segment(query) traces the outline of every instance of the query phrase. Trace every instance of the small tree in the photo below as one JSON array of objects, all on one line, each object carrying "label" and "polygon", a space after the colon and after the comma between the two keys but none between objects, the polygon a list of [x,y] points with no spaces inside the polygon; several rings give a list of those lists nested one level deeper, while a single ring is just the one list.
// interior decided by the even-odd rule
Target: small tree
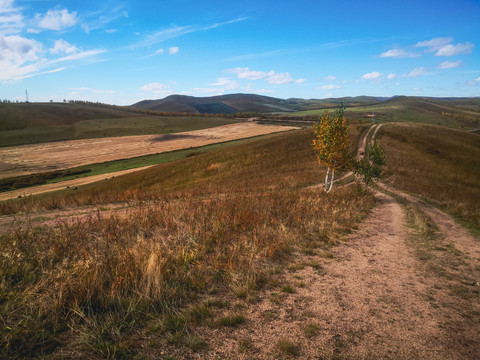
[{"label": "small tree", "polygon": [[354,162],[354,172],[356,176],[360,177],[365,184],[367,189],[371,181],[374,180],[381,179],[383,171],[382,167],[386,164],[386,160],[383,149],[375,142],[371,145],[366,147],[364,157],[360,160]]},{"label": "small tree", "polygon": [[344,116],[345,109],[342,103],[335,112],[332,118],[328,111],[319,117],[319,121],[314,124],[315,139],[313,141],[319,163],[327,166],[327,171],[324,184],[325,189],[327,193],[331,191],[333,184],[335,170],[347,167],[350,163],[350,157],[348,151],[348,130],[347,122]]}]

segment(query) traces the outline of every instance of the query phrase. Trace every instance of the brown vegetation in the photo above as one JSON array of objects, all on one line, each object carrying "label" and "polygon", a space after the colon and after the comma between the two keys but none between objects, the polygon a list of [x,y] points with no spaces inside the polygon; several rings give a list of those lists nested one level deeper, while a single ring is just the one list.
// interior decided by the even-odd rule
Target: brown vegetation
[{"label": "brown vegetation", "polygon": [[453,214],[467,221],[475,227],[480,229],[480,163],[480,136],[466,132],[438,126],[412,123],[404,124],[384,124],[378,135],[378,141],[385,150],[387,158],[387,165],[385,173],[388,183],[399,189],[418,195],[439,204]]}]

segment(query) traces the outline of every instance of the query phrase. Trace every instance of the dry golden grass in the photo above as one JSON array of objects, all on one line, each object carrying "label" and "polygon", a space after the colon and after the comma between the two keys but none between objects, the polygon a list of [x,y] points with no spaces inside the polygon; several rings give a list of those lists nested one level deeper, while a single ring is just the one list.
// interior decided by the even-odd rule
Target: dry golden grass
[{"label": "dry golden grass", "polygon": [[[193,325],[213,317],[210,305],[200,306],[191,305],[207,294],[241,290],[248,295],[263,285],[270,275],[267,264],[283,264],[292,252],[318,247],[333,242],[361,220],[373,205],[373,197],[356,191],[355,187],[342,187],[327,195],[301,187],[317,181],[320,171],[311,148],[311,130],[264,139],[247,147],[237,147],[184,160],[144,172],[142,177],[125,177],[96,187],[90,186],[74,195],[32,198],[29,205],[38,208],[122,200],[149,199],[149,205],[134,207],[124,216],[103,217],[99,214],[55,227],[19,229],[2,236],[0,243],[0,358],[35,357],[51,354],[59,349],[70,351],[77,357],[119,358],[135,356],[135,335],[141,332],[147,339],[149,331],[163,333],[170,343],[200,348],[206,344],[188,329]],[[12,202],[12,210],[19,211],[21,207]],[[358,138],[363,127],[358,127]]]},{"label": "dry golden grass", "polygon": [[421,124],[407,123],[409,124],[386,124],[380,131],[377,138],[385,150],[387,157],[387,165],[385,176],[390,184],[399,189],[421,196],[441,205],[448,211],[471,224],[476,228],[480,229],[480,136],[466,132],[438,126]]},{"label": "dry golden grass", "polygon": [[[4,236],[0,245],[1,295],[0,311],[2,322],[0,346],[7,355],[31,356],[57,345],[58,333],[70,327],[74,341],[80,341],[79,328],[104,326],[106,315],[121,323],[121,316],[133,312],[138,320],[145,317],[140,314],[167,314],[198,295],[234,282],[248,289],[257,287],[257,280],[265,275],[265,261],[279,261],[297,248],[317,246],[327,242],[356,224],[372,205],[373,197],[360,195],[352,187],[338,190],[328,196],[309,190],[290,190],[259,196],[241,196],[224,199],[203,200],[187,198],[182,201],[159,201],[151,207],[131,211],[126,218],[113,217],[105,219],[93,216],[87,220],[54,228],[35,229],[14,232]],[[94,326],[94,319],[101,324]]]}]

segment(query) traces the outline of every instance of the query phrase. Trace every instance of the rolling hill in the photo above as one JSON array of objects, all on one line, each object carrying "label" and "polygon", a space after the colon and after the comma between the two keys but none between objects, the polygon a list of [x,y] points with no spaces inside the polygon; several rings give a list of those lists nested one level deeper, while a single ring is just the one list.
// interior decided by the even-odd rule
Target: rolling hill
[{"label": "rolling hill", "polygon": [[291,112],[318,108],[328,106],[334,107],[344,101],[344,104],[353,106],[374,104],[386,99],[366,96],[322,99],[305,99],[297,98],[283,99],[259,95],[249,94],[230,94],[210,97],[197,97],[181,95],[170,95],[165,98],[156,100],[145,100],[132,105],[132,107],[141,109],[170,112],[207,113],[221,113],[228,114],[244,112],[260,112],[264,113]]}]

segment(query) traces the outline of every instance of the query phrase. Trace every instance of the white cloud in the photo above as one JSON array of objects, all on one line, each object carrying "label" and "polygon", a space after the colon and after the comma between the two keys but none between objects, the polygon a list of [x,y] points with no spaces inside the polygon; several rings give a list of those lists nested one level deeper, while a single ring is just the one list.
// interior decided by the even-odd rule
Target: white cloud
[{"label": "white cloud", "polygon": [[459,67],[461,63],[461,61],[459,60],[455,62],[451,62],[447,60],[443,62],[438,65],[438,69],[446,69]]},{"label": "white cloud", "polygon": [[64,70],[67,68],[65,67],[60,67],[62,68],[57,68],[55,69],[42,72],[42,74],[53,73],[59,72]]},{"label": "white cloud", "polygon": [[70,55],[65,56],[54,60],[50,60],[48,64],[53,64],[61,62],[76,60],[78,60],[93,56],[99,54],[106,52],[103,50],[99,50],[93,49],[95,50],[89,50],[80,52]]},{"label": "white cloud", "polygon": [[216,83],[212,83],[208,85],[215,86],[221,86],[228,90],[238,89],[240,86],[237,82],[228,78],[218,78]]},{"label": "white cloud", "polygon": [[268,72],[250,70],[249,68],[245,68],[237,67],[239,68],[229,69],[225,71],[227,72],[236,74],[239,79],[258,80],[263,79],[267,81],[268,83],[277,85],[291,83],[304,83],[307,79],[293,79],[290,73],[287,72],[283,73],[276,73],[272,70]]},{"label": "white cloud", "polygon": [[336,76],[330,75],[331,76],[326,76],[325,79],[325,81],[334,81],[336,80]]},{"label": "white cloud", "polygon": [[140,90],[150,92],[152,92],[156,94],[169,94],[173,93],[173,90],[169,89],[170,88],[166,85],[161,83],[151,83],[141,87]]},{"label": "white cloud", "polygon": [[387,75],[387,79],[392,80],[390,79],[394,79],[397,75],[394,73],[390,73]]},{"label": "white cloud", "polygon": [[0,81],[5,81],[23,77],[29,73],[38,69],[36,66],[25,66],[26,63],[37,60],[43,46],[35,40],[29,39],[16,35],[6,36],[0,33]]},{"label": "white cloud", "polygon": [[291,77],[290,73],[286,72],[287,73],[275,73],[273,70],[268,73],[268,77],[266,79],[267,82],[271,84],[278,84],[276,85],[291,83],[296,83],[298,84],[303,83],[307,80],[305,79],[296,79],[296,80]]},{"label": "white cloud", "polygon": [[480,77],[479,77],[475,79],[475,83],[476,82],[480,83]]},{"label": "white cloud", "polygon": [[419,57],[420,55],[421,54],[408,52],[407,51],[400,49],[391,49],[379,55],[379,57],[384,58],[410,58]]},{"label": "white cloud", "polygon": [[452,37],[442,37],[438,38],[433,38],[433,39],[417,43],[415,46],[418,47],[427,47],[426,52],[435,52],[436,50],[435,56],[454,56],[462,54],[470,54],[472,51],[475,45],[469,42],[464,43],[466,44],[459,43],[456,45],[452,45],[453,39]]},{"label": "white cloud", "polygon": [[73,26],[78,22],[77,13],[72,11],[71,13],[66,9],[61,10],[48,10],[47,14],[43,18],[39,15],[37,16],[39,20],[39,26],[44,29],[53,30],[61,30]]},{"label": "white cloud", "polygon": [[382,76],[382,74],[378,72],[372,72],[370,73],[364,74],[364,75],[360,77],[367,80],[372,80],[377,79]]},{"label": "white cloud", "polygon": [[164,53],[164,49],[159,49],[154,53],[159,54],[163,54]]},{"label": "white cloud", "polygon": [[239,68],[229,69],[225,71],[227,72],[236,74],[239,79],[257,80],[261,79],[265,79],[268,75],[266,72],[249,70],[249,68],[245,68],[237,67]]},{"label": "white cloud", "polygon": [[318,88],[318,89],[325,90],[329,90],[342,88],[340,87],[342,86],[331,84],[327,85],[324,85]]},{"label": "white cloud", "polygon": [[37,29],[29,28],[28,30],[27,28],[27,33],[32,34],[39,34],[41,31]]},{"label": "white cloud", "polygon": [[167,40],[182,36],[186,34],[201,31],[206,31],[210,30],[226,25],[246,20],[248,18],[242,17],[244,18],[239,18],[220,23],[216,23],[211,25],[203,26],[195,26],[191,25],[181,26],[175,26],[170,28],[155,32],[146,36],[143,41],[137,41],[131,45],[131,48],[134,48],[150,46]]},{"label": "white cloud", "polygon": [[453,41],[453,37],[440,37],[438,38],[433,38],[430,40],[419,42],[414,46],[417,47],[425,47],[429,48],[425,52],[430,52],[437,51]]},{"label": "white cloud", "polygon": [[408,77],[412,78],[413,77],[417,77],[425,74],[426,73],[426,69],[423,67],[416,67],[409,73],[404,75],[404,77]]},{"label": "white cloud", "polygon": [[474,44],[468,42],[464,44],[460,43],[456,45],[449,44],[439,49],[435,55],[436,56],[456,56],[462,54],[470,54],[474,48]]},{"label": "white cloud", "polygon": [[61,53],[65,55],[55,59],[45,57],[45,52],[42,48],[42,44],[34,40],[15,35],[7,36],[0,34],[0,81],[15,81],[42,74],[46,74],[63,70],[65,68],[58,68],[57,64],[63,62],[78,60],[87,58],[103,52],[103,50],[78,51],[73,45],[62,41],[56,42],[54,47],[50,49],[52,54],[57,53]]},{"label": "white cloud", "polygon": [[13,6],[13,0],[0,0],[0,33],[6,34],[13,33],[18,33],[22,29],[23,25],[23,17],[19,9]]},{"label": "white cloud", "polygon": [[[106,26],[112,22],[118,19],[123,17],[128,18],[128,13],[124,9],[124,4],[120,3],[113,6],[113,4],[105,5],[100,9],[86,14],[83,18],[82,28],[88,33],[91,31],[97,30]],[[109,29],[104,32],[111,33],[116,32],[118,29]]]},{"label": "white cloud", "polygon": [[62,39],[60,39],[55,41],[54,46],[54,47],[49,50],[51,54],[56,54],[60,53],[71,54],[77,52],[78,50],[75,46]]},{"label": "white cloud", "polygon": [[169,49],[169,53],[170,55],[177,54],[179,51],[179,47],[170,47]]}]

